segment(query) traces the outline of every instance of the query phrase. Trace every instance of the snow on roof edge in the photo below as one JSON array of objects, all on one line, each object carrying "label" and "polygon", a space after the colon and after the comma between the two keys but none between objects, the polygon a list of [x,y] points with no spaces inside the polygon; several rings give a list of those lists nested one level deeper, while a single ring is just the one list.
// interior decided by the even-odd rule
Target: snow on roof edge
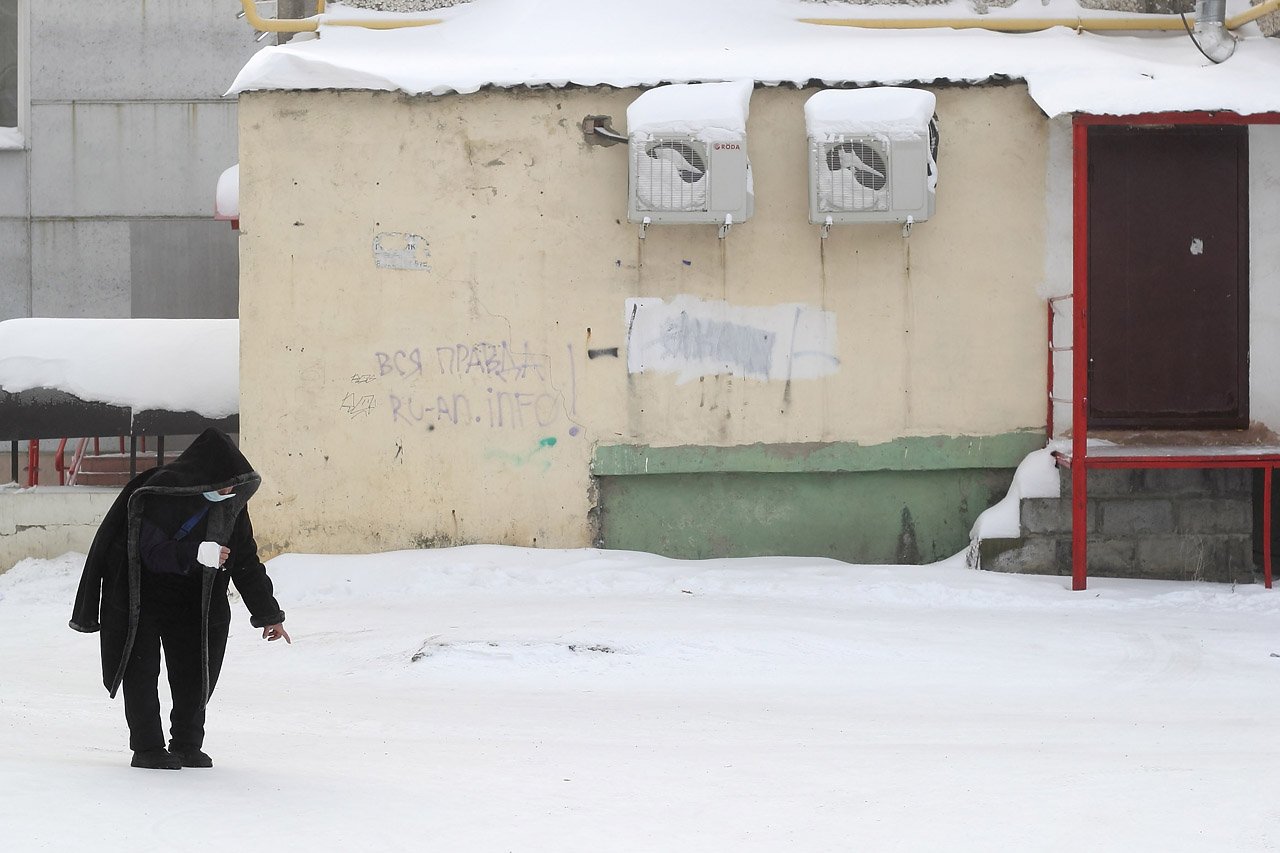
[{"label": "snow on roof edge", "polygon": [[[1216,67],[1197,52],[1182,33],[1083,33],[1063,26],[1030,33],[1009,34],[975,29],[871,30],[803,23],[822,6],[798,0],[649,0],[616,0],[603,15],[597,0],[544,0],[533,7],[524,0],[486,0],[441,10],[442,26],[377,31],[321,25],[318,39],[263,48],[246,63],[227,92],[358,90],[403,92],[408,95],[463,95],[485,90],[575,86],[647,89],[666,84],[754,81],[759,85],[897,86],[994,85],[1007,80],[1025,82],[1034,101],[1049,118],[1072,113],[1125,115],[1156,112],[1225,111],[1248,114],[1280,111],[1280,87],[1267,85],[1280,61],[1280,40],[1261,38],[1255,24],[1246,24],[1234,57]],[[1083,14],[1075,0],[1017,0],[992,18],[1069,17]],[[895,17],[977,17],[964,0],[928,6],[893,8]],[[841,6],[840,17],[884,17],[884,7]],[[1228,0],[1229,12],[1248,8],[1248,0]],[[1090,17],[1126,16],[1097,10]]]},{"label": "snow on roof edge", "polygon": [[[0,321],[0,390],[15,393],[42,388],[63,391],[80,399],[143,410],[193,411],[205,417],[222,418],[239,411],[239,322],[235,319],[140,319],[18,318]],[[174,365],[180,366],[181,378],[175,379]]]},{"label": "snow on roof edge", "polygon": [[[1169,104],[1147,105],[1137,103],[1081,104],[1078,99],[1058,94],[1059,82],[1003,73],[974,77],[862,78],[858,79],[808,78],[754,80],[756,88],[792,87],[797,90],[823,87],[833,89],[859,89],[871,87],[997,87],[1013,85],[1027,85],[1030,98],[1048,119],[1074,115],[1140,115],[1148,113],[1221,112],[1245,116],[1280,113],[1280,98],[1273,104],[1252,105],[1241,103],[1226,105],[1222,102],[1185,105]],[[665,78],[635,82],[579,81],[488,82],[456,87],[442,87],[421,91],[410,90],[382,80],[381,85],[364,87],[336,86],[315,86],[288,88],[269,86],[229,89],[224,98],[254,93],[283,91],[302,93],[357,91],[401,93],[410,97],[439,97],[462,96],[497,90],[587,89],[646,90],[669,85],[732,82],[719,77]]]}]

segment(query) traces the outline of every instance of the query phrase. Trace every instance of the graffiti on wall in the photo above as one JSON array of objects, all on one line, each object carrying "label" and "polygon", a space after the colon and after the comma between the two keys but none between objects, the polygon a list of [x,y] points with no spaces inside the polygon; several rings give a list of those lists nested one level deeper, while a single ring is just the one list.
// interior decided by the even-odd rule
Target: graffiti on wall
[{"label": "graffiti on wall", "polygon": [[[573,345],[565,345],[569,368],[559,382],[553,372],[551,355],[512,345],[508,340],[494,341],[458,342],[373,352],[373,374],[385,389],[384,399],[387,415],[393,423],[432,431],[438,428],[477,428],[495,430],[535,430],[544,432],[562,428],[573,437],[581,431],[576,422],[576,386]],[[364,411],[363,393],[349,394],[342,407],[358,414]]]},{"label": "graffiti on wall", "polygon": [[668,303],[659,298],[633,298],[626,300],[627,366],[629,373],[676,373],[679,384],[709,375],[729,375],[766,381],[816,378],[834,373],[838,367],[835,314],[803,304],[783,304],[760,307],[740,307],[721,301],[706,301],[682,294]]}]

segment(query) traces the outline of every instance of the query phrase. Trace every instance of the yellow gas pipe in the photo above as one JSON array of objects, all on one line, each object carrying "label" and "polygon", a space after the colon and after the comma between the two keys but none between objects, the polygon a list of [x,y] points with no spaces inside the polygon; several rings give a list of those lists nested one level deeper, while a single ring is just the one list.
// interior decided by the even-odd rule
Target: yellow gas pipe
[{"label": "yellow gas pipe", "polygon": [[[291,33],[316,31],[320,23],[320,17],[325,11],[325,0],[317,0],[317,15],[308,18],[298,19],[264,19],[257,12],[255,0],[241,0],[246,20],[258,32],[286,32]],[[357,18],[353,19],[324,20],[325,26],[350,26],[371,29],[393,29],[428,26],[443,23],[441,19],[430,18],[424,19],[412,19]]]},{"label": "yellow gas pipe", "polygon": [[[862,19],[832,18],[801,18],[799,22],[822,25],[880,29],[918,29],[931,28],[982,29],[1000,32],[1034,32],[1060,26],[1078,30],[1101,31],[1145,30],[1156,31],[1183,31],[1185,26],[1194,26],[1194,18],[1187,15],[1185,25],[1182,16],[1149,16],[1140,18],[1020,18],[990,19],[978,18],[934,18]],[[1280,0],[1269,0],[1247,11],[1225,20],[1227,30],[1232,30],[1274,11],[1280,10]]]}]

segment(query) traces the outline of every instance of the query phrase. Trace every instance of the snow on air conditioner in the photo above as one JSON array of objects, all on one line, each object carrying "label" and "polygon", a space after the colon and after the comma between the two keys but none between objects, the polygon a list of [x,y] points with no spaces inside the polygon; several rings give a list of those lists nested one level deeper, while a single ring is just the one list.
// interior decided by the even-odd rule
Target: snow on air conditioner
[{"label": "snow on air conditioner", "polygon": [[809,177],[810,223],[822,225],[880,222],[923,222],[935,213],[938,135],[934,115],[936,100],[932,93],[918,89],[881,87],[855,90],[827,90],[813,95],[804,105],[809,149]]},{"label": "snow on air conditioner", "polygon": [[719,224],[722,237],[731,225],[747,220],[753,212],[753,190],[746,143],[746,124],[753,83],[747,81],[727,83],[673,84],[645,92],[628,107],[629,163],[628,221],[643,224]]}]

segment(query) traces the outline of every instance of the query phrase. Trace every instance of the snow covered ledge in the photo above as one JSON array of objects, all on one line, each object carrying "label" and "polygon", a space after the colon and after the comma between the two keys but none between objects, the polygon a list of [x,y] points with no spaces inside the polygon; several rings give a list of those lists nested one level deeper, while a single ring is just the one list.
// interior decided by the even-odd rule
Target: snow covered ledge
[{"label": "snow covered ledge", "polygon": [[13,127],[0,127],[0,151],[8,150],[19,151],[25,149],[25,141],[21,131]]},{"label": "snow covered ledge", "polygon": [[1003,499],[980,514],[970,531],[971,543],[966,552],[965,563],[968,568],[981,569],[980,544],[983,539],[1018,539],[1022,536],[1020,516],[1021,501],[1025,498],[1059,498],[1061,488],[1059,474],[1052,454],[1055,448],[1051,446],[1031,452],[1018,466],[1008,492]]},{"label": "snow covered ledge", "polygon": [[[66,392],[83,401],[130,407],[136,411],[159,410],[196,413],[212,420],[239,413],[239,340],[238,319],[111,319],[21,318],[0,322],[0,390],[11,393],[43,388]],[[173,365],[182,365],[181,381],[175,381]]]},{"label": "snow covered ledge", "polygon": [[68,552],[86,553],[100,523],[119,491],[115,488],[79,487],[41,487],[21,489],[12,484],[0,485],[0,573],[6,571],[22,560],[28,558],[54,558]]}]

